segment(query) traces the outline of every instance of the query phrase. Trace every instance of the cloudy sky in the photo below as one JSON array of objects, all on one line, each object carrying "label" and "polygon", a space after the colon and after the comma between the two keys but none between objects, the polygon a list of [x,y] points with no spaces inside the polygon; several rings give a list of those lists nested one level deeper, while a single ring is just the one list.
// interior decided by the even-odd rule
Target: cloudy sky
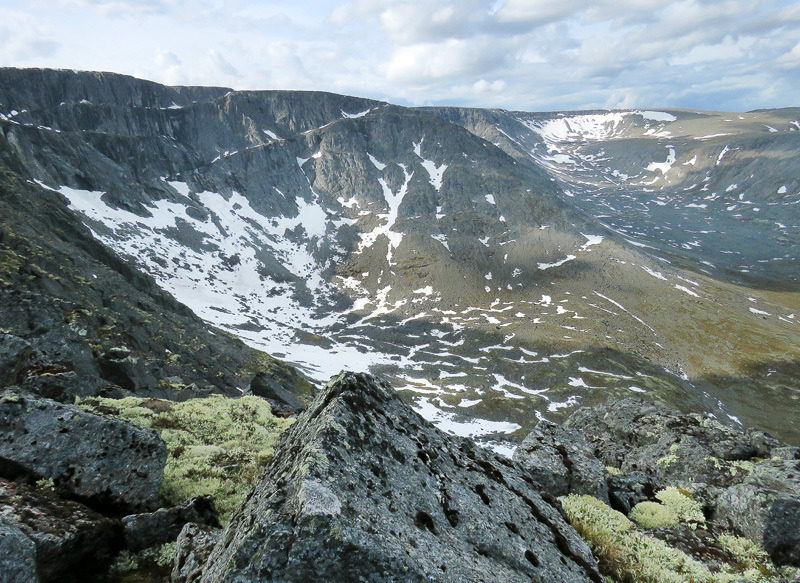
[{"label": "cloudy sky", "polygon": [[800,2],[783,0],[355,0],[0,0],[0,66],[65,68],[114,71],[169,84],[221,85],[238,89],[314,89],[381,99],[404,105],[457,104],[533,111],[619,107],[677,107],[738,111],[800,104]]}]

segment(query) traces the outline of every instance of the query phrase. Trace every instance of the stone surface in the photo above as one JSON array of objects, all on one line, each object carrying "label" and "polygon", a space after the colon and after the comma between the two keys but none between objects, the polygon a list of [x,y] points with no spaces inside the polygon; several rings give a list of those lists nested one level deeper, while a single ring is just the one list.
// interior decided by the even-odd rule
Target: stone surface
[{"label": "stone surface", "polygon": [[555,497],[570,494],[589,494],[608,503],[608,487],[606,481],[606,470],[595,456],[591,448],[579,431],[562,427],[542,419],[515,451],[513,459],[525,468],[533,479],[540,483],[547,492]]},{"label": "stone surface", "polygon": [[595,455],[605,464],[619,468],[627,474],[610,479],[612,505],[623,511],[629,511],[630,505],[649,497],[658,485],[686,487],[704,507],[707,514],[717,525],[762,545],[776,564],[800,566],[800,461],[796,460],[797,450],[758,430],[727,427],[708,415],[685,414],[637,399],[626,399],[598,407],[578,409],[564,424],[570,427],[579,427],[593,447]]},{"label": "stone surface", "polygon": [[9,334],[4,334],[0,333],[0,387],[3,387],[16,384],[20,382],[23,373],[30,365],[34,356],[35,352],[29,343],[22,338]]},{"label": "stone surface", "polygon": [[187,523],[181,531],[177,539],[176,550],[170,579],[171,583],[191,583],[199,580],[202,574],[202,568],[219,540],[222,530],[194,523]]},{"label": "stone surface", "polygon": [[15,470],[15,474],[23,473],[36,478],[52,479],[56,486],[97,507],[111,507],[120,510],[147,510],[156,508],[167,454],[166,446],[156,431],[138,427],[129,423],[88,413],[74,406],[61,404],[50,400],[5,392],[0,399],[0,460]]},{"label": "stone surface", "polygon": [[34,543],[17,527],[0,520],[0,583],[38,583],[39,579],[36,570],[36,548]]},{"label": "stone surface", "polygon": [[195,523],[219,528],[219,523],[212,499],[206,495],[189,500],[181,506],[170,508],[162,508],[150,513],[143,513],[127,516],[122,519],[124,545],[126,549],[135,552],[169,542],[174,541],[187,523]]},{"label": "stone surface", "polygon": [[271,376],[265,373],[257,373],[247,388],[249,393],[266,399],[270,404],[275,414],[287,413],[292,414],[297,414],[303,410],[303,406],[298,398],[297,394],[290,391],[285,388]]},{"label": "stone surface", "polygon": [[609,476],[607,483],[609,490],[609,503],[611,507],[627,515],[640,502],[655,501],[655,494],[665,486],[655,477],[644,472],[633,472],[628,474]]},{"label": "stone surface", "polygon": [[[106,517],[76,502],[60,499],[55,492],[46,488],[33,488],[24,484],[0,480],[0,521],[14,532],[19,531],[31,542],[35,550],[33,554],[38,575],[41,581],[62,581],[67,574],[74,576],[76,571],[91,571],[98,566],[96,559],[107,556],[117,538],[118,520]],[[30,545],[14,534],[14,547],[20,551],[18,568],[22,574],[29,569]]]},{"label": "stone surface", "polygon": [[226,529],[203,574],[203,583],[265,581],[388,582],[515,582],[531,580],[543,582],[603,581],[588,547],[562,517],[559,503],[539,494],[538,485],[517,465],[462,438],[441,433],[402,402],[388,385],[368,375],[345,373],[332,381],[288,431],[265,474]]}]

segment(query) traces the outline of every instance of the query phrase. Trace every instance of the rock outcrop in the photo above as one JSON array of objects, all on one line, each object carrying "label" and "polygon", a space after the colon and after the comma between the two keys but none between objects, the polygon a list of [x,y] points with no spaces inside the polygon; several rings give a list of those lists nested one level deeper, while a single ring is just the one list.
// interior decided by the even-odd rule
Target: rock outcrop
[{"label": "rock outcrop", "polygon": [[579,429],[593,449],[595,455],[603,464],[619,469],[623,475],[611,477],[609,483],[612,487],[611,503],[618,509],[628,513],[633,505],[653,495],[661,485],[684,488],[703,504],[705,514],[715,526],[745,537],[763,546],[777,565],[800,566],[800,449],[789,446],[756,429],[741,429],[724,425],[710,415],[682,413],[638,399],[626,399],[596,407],[579,409],[564,423],[567,428]]},{"label": "rock outcrop", "polygon": [[548,493],[554,496],[562,496],[570,493],[592,495],[608,503],[608,490],[606,470],[595,456],[591,448],[579,431],[562,427],[546,420],[541,420],[515,451],[514,458]]},{"label": "rock outcrop", "polygon": [[517,582],[521,581],[556,582],[603,581],[590,550],[564,519],[557,501],[539,492],[538,485],[517,465],[464,439],[445,435],[415,413],[386,384],[366,374],[345,373],[331,381],[287,433],[263,477],[228,526],[204,569],[203,583],[262,581],[284,582],[325,581],[329,583],[359,581]]},{"label": "rock outcrop", "polygon": [[0,470],[8,479],[21,476],[39,479],[52,479],[55,486],[96,507],[115,509],[119,512],[156,509],[159,495],[167,453],[165,444],[156,431],[138,427],[126,422],[88,413],[74,406],[7,391],[0,398]]}]

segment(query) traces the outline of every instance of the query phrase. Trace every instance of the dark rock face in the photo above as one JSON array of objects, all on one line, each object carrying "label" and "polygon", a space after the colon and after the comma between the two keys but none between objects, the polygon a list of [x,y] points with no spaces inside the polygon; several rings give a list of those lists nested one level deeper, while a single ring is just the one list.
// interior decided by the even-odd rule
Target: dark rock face
[{"label": "dark rock face", "polygon": [[4,521],[0,521],[0,583],[38,583],[39,579],[36,570],[36,548],[34,543],[18,528],[9,524]]},{"label": "dark rock face", "polygon": [[221,536],[222,530],[194,523],[187,523],[181,531],[176,542],[176,552],[173,562],[173,568],[171,574],[171,583],[190,583],[199,580],[202,574],[202,569],[207,560]]},{"label": "dark rock face", "polygon": [[[25,581],[60,581],[59,577],[69,570],[79,569],[82,562],[90,571],[94,566],[93,559],[107,554],[114,543],[118,529],[118,521],[101,515],[76,502],[59,499],[55,492],[44,489],[34,489],[26,485],[0,480],[0,530],[3,534],[0,544],[0,563],[5,567],[0,574],[0,580],[15,583]],[[2,578],[8,574],[6,564],[14,575],[6,579]],[[31,560],[35,566],[31,576]]]},{"label": "dark rock face", "polygon": [[642,502],[655,500],[655,494],[664,488],[663,484],[654,476],[643,472],[631,472],[633,473],[616,476],[609,476],[608,480],[609,498],[609,504],[615,509],[628,515],[634,506]]},{"label": "dark rock face", "polygon": [[122,520],[123,536],[125,548],[131,551],[135,552],[169,542],[174,541],[186,524],[190,523],[219,528],[219,523],[212,499],[208,496],[201,496],[190,500],[181,506],[170,508],[161,508],[151,513],[144,513],[126,516]]},{"label": "dark rock face", "polygon": [[72,495],[100,507],[108,506],[120,510],[148,510],[156,507],[167,453],[165,444],[155,431],[137,427],[128,423],[87,413],[73,406],[61,404],[54,401],[6,392],[0,400],[0,459],[17,474],[25,474],[37,478],[51,478],[58,488],[67,490]]},{"label": "dark rock face", "polygon": [[258,373],[252,380],[248,388],[249,393],[263,398],[269,401],[274,413],[279,414],[284,413],[295,414],[299,413],[303,410],[303,406],[297,396],[297,395],[287,390],[270,375],[263,373]]},{"label": "dark rock face", "polygon": [[35,352],[29,343],[23,339],[13,335],[7,334],[0,334],[0,387],[17,384],[20,380],[24,371],[29,367]]},{"label": "dark rock face", "polygon": [[564,424],[569,427],[579,428],[594,449],[594,453],[604,464],[620,468],[625,475],[611,478],[611,502],[621,511],[649,497],[660,484],[689,488],[704,505],[708,515],[714,523],[762,545],[776,564],[800,566],[800,463],[796,458],[797,450],[757,430],[726,427],[708,415],[685,414],[636,399],[627,399],[598,407],[578,409]]},{"label": "dark rock face", "polygon": [[285,582],[315,581],[340,582],[362,581],[515,582],[524,581],[557,582],[603,581],[588,547],[563,519],[558,503],[539,494],[538,487],[517,465],[464,439],[447,436],[425,421],[398,398],[387,384],[365,374],[344,373],[329,384],[287,433],[269,468],[225,531],[206,566],[202,582],[262,581]]},{"label": "dark rock face", "polygon": [[518,463],[549,493],[555,497],[570,494],[589,494],[608,503],[608,487],[606,483],[606,471],[594,455],[592,449],[579,431],[565,428],[544,420],[539,422],[534,430],[525,439],[514,454],[514,460]]}]

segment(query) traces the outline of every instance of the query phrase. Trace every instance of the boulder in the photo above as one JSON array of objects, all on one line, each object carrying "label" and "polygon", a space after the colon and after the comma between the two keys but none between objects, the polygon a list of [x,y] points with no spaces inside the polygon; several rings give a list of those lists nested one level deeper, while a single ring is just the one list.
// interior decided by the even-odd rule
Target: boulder
[{"label": "boulder", "polygon": [[726,488],[741,481],[754,462],[770,457],[772,450],[782,448],[784,444],[759,431],[726,426],[708,414],[685,414],[638,399],[625,399],[596,407],[580,409],[567,419],[564,426],[579,428],[593,448],[595,454],[605,465],[619,468],[623,473],[644,472],[669,485],[679,486],[693,490],[704,503],[711,504],[714,498]]},{"label": "boulder", "polygon": [[[29,576],[31,559],[35,564],[35,572],[42,582],[61,581],[66,574],[75,575],[76,571],[91,571],[98,566],[97,557],[106,557],[117,538],[118,520],[106,517],[77,502],[60,499],[54,491],[47,488],[34,488],[24,484],[0,480],[0,516],[10,538],[2,540],[3,549],[0,553],[0,562],[10,564],[11,571],[20,573],[19,578],[7,579],[16,582],[38,580]],[[22,533],[30,542],[23,541],[17,533]],[[6,572],[5,568],[0,574],[0,581]],[[16,557],[10,552],[19,553]]]},{"label": "boulder", "polygon": [[367,374],[344,373],[331,381],[285,435],[267,470],[230,522],[208,561],[201,580],[206,583],[273,581],[285,583],[306,581],[347,582],[480,582],[507,583],[532,580],[544,583],[603,581],[589,548],[564,520],[560,504],[550,496],[540,494],[538,485],[518,465],[463,438],[445,435],[413,411],[387,384]]},{"label": "boulder", "polygon": [[222,533],[221,529],[194,523],[187,523],[181,531],[177,539],[176,548],[171,575],[170,583],[191,583],[199,580],[202,573],[202,569],[215,546],[218,542]]},{"label": "boulder", "polygon": [[208,496],[201,496],[190,500],[181,506],[170,508],[162,508],[150,513],[143,513],[127,516],[122,519],[124,545],[126,549],[135,552],[176,540],[182,529],[188,523],[196,523],[213,527],[220,527],[212,499]]},{"label": "boulder", "polygon": [[753,470],[740,484],[729,487],[717,498],[714,518],[716,522],[762,545],[776,564],[800,566],[800,462],[793,460],[771,460],[756,463]]},{"label": "boulder", "polygon": [[6,523],[4,519],[0,519],[0,583],[40,583],[36,570],[36,548],[34,542],[29,538],[16,526]]},{"label": "boulder", "polygon": [[593,450],[579,431],[562,427],[546,420],[541,420],[515,451],[513,458],[552,496],[561,496],[569,494],[585,494],[594,496],[608,503],[608,487],[606,481],[607,472],[594,455]]},{"label": "boulder", "polygon": [[0,396],[0,469],[9,477],[27,475],[37,479],[52,479],[57,487],[95,507],[125,512],[156,509],[167,454],[166,446],[156,431],[136,426],[126,422],[89,413],[71,405],[63,404],[47,399],[6,392]]},{"label": "boulder", "polygon": [[613,508],[628,515],[637,504],[648,501],[656,501],[655,494],[665,487],[655,476],[642,472],[633,472],[629,474],[609,476],[607,483],[608,487],[609,504]]},{"label": "boulder", "polygon": [[254,377],[248,387],[247,393],[266,399],[270,404],[274,413],[278,415],[282,413],[297,414],[303,410],[303,406],[297,396],[288,390],[280,383],[276,377],[259,371]]},{"label": "boulder", "polygon": [[[652,490],[660,485],[682,487],[690,490],[716,525],[762,545],[776,564],[800,566],[800,465],[798,448],[789,446],[758,430],[725,426],[710,415],[681,413],[637,399],[626,399],[596,407],[579,409],[564,424],[569,427],[580,428],[598,458],[608,465],[616,467],[630,475],[611,478],[611,501],[615,508],[628,511],[632,504],[652,495]],[[642,481],[640,487],[630,481]]]}]

